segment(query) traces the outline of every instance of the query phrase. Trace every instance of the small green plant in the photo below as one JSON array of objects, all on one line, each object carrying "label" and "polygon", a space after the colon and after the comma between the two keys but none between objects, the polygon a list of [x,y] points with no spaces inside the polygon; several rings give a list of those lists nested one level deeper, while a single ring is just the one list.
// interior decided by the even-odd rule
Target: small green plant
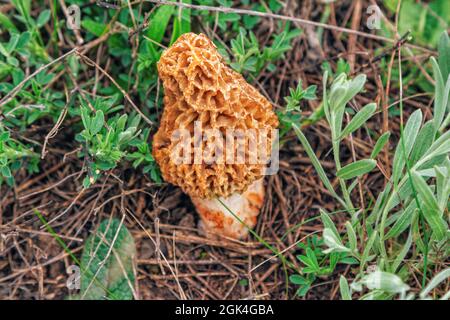
[{"label": "small green plant", "polygon": [[[324,86],[323,101],[326,120],[331,130],[332,152],[336,168],[336,175],[339,185],[338,191],[332,184],[304,134],[296,124],[292,125],[296,133],[325,187],[350,216],[350,220],[346,224],[346,233],[342,237],[327,212],[321,209],[321,217],[324,225],[323,240],[326,248],[324,254],[345,253],[357,260],[359,264],[359,270],[352,284],[348,286],[347,280],[341,278],[341,291],[346,298],[352,297],[350,293],[360,291],[362,298],[379,299],[391,298],[400,293],[402,298],[406,298],[405,293],[409,288],[404,283],[410,276],[408,264],[413,263],[415,269],[422,270],[423,278],[421,286],[425,287],[428,271],[432,265],[438,266],[448,259],[450,253],[448,245],[450,233],[448,225],[448,217],[450,189],[450,133],[447,129],[450,109],[449,99],[450,91],[450,77],[448,73],[448,59],[450,52],[447,45],[448,37],[444,35],[440,49],[439,63],[431,57],[436,82],[433,118],[424,124],[421,109],[417,110],[411,114],[405,126],[401,128],[401,136],[394,153],[392,173],[385,188],[367,208],[359,208],[354,203],[351,195],[361,178],[375,168],[377,164],[376,158],[390,137],[388,132],[381,135],[375,145],[370,158],[355,161],[343,166],[340,149],[342,140],[364,125],[376,111],[376,105],[371,103],[360,109],[344,127],[344,116],[347,104],[362,90],[366,79],[363,74],[349,80],[344,72],[335,78],[329,91],[327,88],[327,71],[322,82]],[[404,258],[410,253],[417,262],[409,262]],[[376,272],[368,270],[369,265],[376,268]],[[369,291],[362,293],[364,287]],[[309,257],[310,262],[315,260]]]},{"label": "small green plant", "polygon": [[138,126],[140,121],[140,116],[135,116],[129,119],[127,115],[115,116],[106,123],[104,114],[102,110],[97,110],[92,117],[88,108],[83,107],[81,110],[81,118],[85,129],[75,138],[84,146],[83,156],[87,159],[88,167],[88,176],[84,179],[83,185],[88,188],[100,175],[102,171],[110,170],[116,167],[119,162],[126,156],[127,150],[131,145],[132,141],[136,139],[139,134]]},{"label": "small green plant", "polygon": [[81,285],[79,294],[70,298],[72,299],[91,300],[115,299],[116,300],[131,300],[135,296],[134,291],[135,276],[133,265],[133,260],[136,254],[136,249],[133,237],[119,219],[110,219],[102,222],[94,234],[87,239],[82,255],[80,268],[82,272],[80,281]]},{"label": "small green plant", "polygon": [[231,40],[231,48],[234,59],[230,65],[239,73],[249,72],[252,76],[257,76],[266,68],[270,71],[274,71],[275,67],[274,62],[283,57],[284,53],[291,49],[290,41],[301,33],[301,29],[296,29],[290,30],[289,25],[286,25],[284,31],[277,35],[273,35],[272,44],[261,49],[258,40],[253,32],[247,32],[244,28],[240,28],[236,39]]},{"label": "small green plant", "polygon": [[133,152],[127,155],[126,159],[132,162],[133,168],[138,168],[139,166],[143,166],[143,172],[150,175],[151,179],[157,183],[161,183],[161,179],[160,172],[155,160],[152,155],[150,145],[148,144],[150,131],[147,127],[140,136],[139,139],[135,139],[129,144],[137,149]]},{"label": "small green plant", "polygon": [[10,133],[2,129],[2,126],[0,122],[0,187],[3,182],[5,182],[10,186],[14,186],[14,172],[23,167],[25,167],[29,173],[33,173],[38,172],[38,166],[39,158],[37,154],[19,142],[11,138]]},{"label": "small green plant", "polygon": [[303,90],[302,82],[301,79],[295,89],[290,88],[290,95],[284,98],[286,104],[285,108],[281,111],[277,112],[278,117],[280,122],[280,137],[284,136],[287,132],[291,130],[292,124],[297,123],[295,124],[299,125],[301,120],[301,101],[306,100],[315,100],[317,87],[316,85],[312,85]]},{"label": "small green plant", "polygon": [[335,270],[338,263],[345,264],[357,264],[358,261],[345,252],[341,252],[327,253],[322,250],[324,243],[323,239],[319,238],[316,234],[309,238],[308,237],[307,243],[300,243],[296,246],[305,254],[297,255],[297,259],[305,266],[301,269],[302,274],[291,275],[290,278],[291,283],[299,286],[296,293],[298,296],[303,297],[307,294],[313,284],[318,278],[331,275]]}]

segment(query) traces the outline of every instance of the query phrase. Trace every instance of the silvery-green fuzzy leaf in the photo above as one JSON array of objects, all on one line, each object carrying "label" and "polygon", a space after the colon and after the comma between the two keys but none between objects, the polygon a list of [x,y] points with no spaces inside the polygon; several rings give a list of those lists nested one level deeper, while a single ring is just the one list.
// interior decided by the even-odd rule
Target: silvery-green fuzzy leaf
[{"label": "silvery-green fuzzy leaf", "polygon": [[432,160],[437,157],[443,155],[447,156],[450,151],[450,131],[447,131],[438,138],[431,146],[426,153],[415,166],[420,167],[425,163]]},{"label": "silvery-green fuzzy leaf", "polygon": [[[339,200],[340,198],[336,193],[323,168],[320,162],[314,152],[306,137],[297,125],[293,124],[292,126],[296,134],[303,146],[311,161],[321,180],[324,185],[327,189],[335,198]],[[342,203],[342,200],[339,201]]]},{"label": "silvery-green fuzzy leaf", "polygon": [[322,209],[320,209],[320,213],[322,222],[324,226],[324,227],[330,229],[339,240],[341,242],[340,236],[338,231],[335,225],[327,213]]},{"label": "silvery-green fuzzy leaf", "polygon": [[[403,247],[397,254],[394,261],[391,266],[390,271],[394,273],[395,273],[401,264],[403,263],[406,256],[410,251],[412,244],[413,237],[413,233],[414,232],[410,231],[407,239]],[[418,221],[417,217],[418,217],[417,213],[413,218],[413,222],[414,220]]]},{"label": "silvery-green fuzzy leaf", "polygon": [[413,170],[412,175],[414,186],[423,204],[422,211],[425,218],[428,223],[433,231],[438,241],[443,240],[446,235],[448,227],[445,221],[442,217],[442,212],[441,212],[436,199],[430,187],[426,184],[425,180]]},{"label": "silvery-green fuzzy leaf", "polygon": [[448,268],[436,274],[433,278],[428,284],[422,291],[419,296],[423,299],[425,299],[431,291],[444,281],[447,281],[450,277],[450,268]]},{"label": "silvery-green fuzzy leaf", "polygon": [[361,269],[364,269],[365,264],[368,260],[369,262],[369,256],[375,241],[377,239],[377,235],[376,231],[372,231],[364,249],[363,253],[361,257],[360,266]]},{"label": "silvery-green fuzzy leaf", "polygon": [[376,110],[377,107],[375,103],[370,103],[362,108],[353,118],[347,126],[345,127],[340,136],[339,139],[341,139],[352,133],[359,128],[364,124],[368,121],[367,120],[371,118]]},{"label": "silvery-green fuzzy leaf", "polygon": [[347,279],[345,277],[341,276],[340,279],[339,284],[340,282],[340,291],[342,300],[352,300],[350,290]]},{"label": "silvery-green fuzzy leaf", "polygon": [[334,111],[338,108],[341,108],[345,106],[343,103],[345,99],[346,95],[347,92],[345,87],[337,86],[336,84],[335,88],[331,89],[329,100],[330,98],[330,104],[332,107],[332,111]]},{"label": "silvery-green fuzzy leaf", "polygon": [[446,167],[435,167],[434,170],[436,174],[436,192],[439,209],[443,212],[448,204],[450,193],[450,161],[448,161]]},{"label": "silvery-green fuzzy leaf", "polygon": [[378,271],[370,273],[362,278],[361,281],[368,289],[373,290],[381,290],[390,293],[400,293],[405,292],[409,290],[409,286],[404,283],[401,278],[394,274],[386,272]]},{"label": "silvery-green fuzzy leaf", "polygon": [[357,292],[361,292],[363,289],[363,284],[358,281],[353,281],[350,285],[351,290]]},{"label": "silvery-green fuzzy leaf", "polygon": [[438,130],[443,120],[447,107],[449,101],[450,85],[450,78],[443,78],[441,71],[437,62],[433,56],[430,60],[433,68],[435,81],[435,90],[434,113],[434,119],[433,119],[436,131]]},{"label": "silvery-green fuzzy leaf", "polygon": [[395,191],[392,195],[392,200],[390,204],[387,209],[391,210],[398,205],[403,201],[405,201],[410,198],[413,193],[413,188],[410,179],[406,179],[405,183],[402,184],[400,188]]},{"label": "silvery-green fuzzy leaf", "polygon": [[436,168],[439,168],[437,169],[442,170],[442,174],[446,175],[447,170],[445,167],[441,166],[434,166],[434,168],[425,169],[421,170],[416,170],[417,173],[421,176],[427,178],[431,177],[434,178],[438,175],[437,174]]},{"label": "silvery-green fuzzy leaf", "polygon": [[384,133],[378,138],[378,139],[374,147],[370,157],[371,158],[373,159],[376,158],[381,151],[389,140],[390,134],[390,132],[388,131]]},{"label": "silvery-green fuzzy leaf", "polygon": [[416,139],[416,141],[411,152],[411,158],[410,164],[413,165],[419,161],[426,153],[429,148],[430,148],[432,144],[435,139],[436,132],[434,128],[434,121],[427,121],[420,130]]},{"label": "silvery-green fuzzy leaf", "polygon": [[405,127],[401,138],[397,146],[394,157],[393,166],[393,179],[394,185],[397,183],[405,166],[406,161],[413,147],[421,125],[422,119],[422,113],[420,109],[418,109],[411,115]]},{"label": "silvery-green fuzzy leaf", "polygon": [[329,249],[327,249],[323,251],[325,254],[333,252],[349,252],[350,250],[342,244],[340,240],[336,236],[333,231],[327,228],[325,228],[323,232],[323,237],[325,245],[327,245]]},{"label": "silvery-green fuzzy leaf", "polygon": [[412,222],[413,218],[417,213],[416,209],[417,207],[416,203],[415,201],[411,201],[411,202],[401,213],[401,214],[395,223],[392,227],[387,233],[384,238],[386,240],[390,238],[398,236],[400,234],[409,227]]},{"label": "silvery-green fuzzy leaf", "polygon": [[439,67],[442,74],[443,79],[447,79],[450,74],[450,40],[447,31],[443,31],[440,38],[438,45],[438,49],[439,57],[438,59],[439,63]]},{"label": "silvery-green fuzzy leaf", "polygon": [[357,237],[352,225],[351,224],[348,220],[345,225],[347,230],[348,239],[351,251],[354,252],[358,251],[357,250]]},{"label": "silvery-green fuzzy leaf", "polygon": [[346,180],[361,176],[373,170],[376,166],[376,161],[372,159],[363,159],[365,160],[360,160],[349,164],[344,167],[337,172],[337,176],[342,179]]},{"label": "silvery-green fuzzy leaf", "polygon": [[362,90],[366,81],[366,76],[363,74],[358,75],[358,76],[351,80],[347,80],[346,77],[347,77],[345,73],[342,73],[336,78],[331,87],[330,92],[329,100],[333,110],[340,109],[344,108],[347,103],[358,93]]},{"label": "silvery-green fuzzy leaf", "polygon": [[363,88],[366,81],[366,75],[362,74],[358,75],[358,76],[351,80],[346,82],[346,94],[343,101],[341,103],[345,105],[360,92]]}]

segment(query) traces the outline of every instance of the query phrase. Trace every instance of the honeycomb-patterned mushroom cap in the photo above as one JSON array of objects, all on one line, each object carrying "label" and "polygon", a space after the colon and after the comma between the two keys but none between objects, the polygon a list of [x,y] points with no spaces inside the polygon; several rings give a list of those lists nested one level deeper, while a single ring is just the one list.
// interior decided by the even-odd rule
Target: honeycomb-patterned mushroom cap
[{"label": "honeycomb-patterned mushroom cap", "polygon": [[[240,129],[246,133],[252,129],[258,132],[264,130],[269,133],[267,140],[267,157],[270,153],[273,137],[270,132],[278,126],[278,120],[269,102],[239,74],[228,67],[212,42],[203,34],[188,33],[183,35],[168,49],[163,53],[158,64],[158,72],[164,88],[164,109],[159,128],[153,139],[153,154],[160,167],[162,175],[166,181],[179,186],[190,196],[203,198],[226,197],[234,193],[243,193],[251,183],[263,176],[266,165],[260,162],[254,163],[246,160],[250,157],[248,145],[253,142],[251,135],[245,134],[245,163],[230,163],[226,161],[215,161],[211,163],[203,160],[195,162],[194,147],[202,145],[202,150],[208,150],[208,146],[215,142],[210,139],[194,139],[194,127],[200,124],[203,131],[210,129],[216,129],[226,137],[227,129]],[[190,133],[191,159],[190,163],[177,163],[171,156],[180,141],[172,138],[176,129],[185,129]]]}]

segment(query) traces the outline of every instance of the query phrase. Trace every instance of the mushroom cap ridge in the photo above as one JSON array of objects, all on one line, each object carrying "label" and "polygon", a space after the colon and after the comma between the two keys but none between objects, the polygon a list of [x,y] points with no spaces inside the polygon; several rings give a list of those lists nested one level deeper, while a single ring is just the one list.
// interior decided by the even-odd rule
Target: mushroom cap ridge
[{"label": "mushroom cap ridge", "polygon": [[[248,132],[250,128],[256,131],[267,130],[269,136],[267,140],[267,157],[271,154],[272,140],[271,130],[278,126],[278,120],[268,100],[264,97],[239,74],[227,66],[212,41],[203,34],[186,33],[182,35],[171,47],[164,51],[157,66],[159,75],[162,81],[165,94],[164,99],[164,108],[159,129],[153,139],[153,155],[160,167],[162,175],[166,181],[181,187],[183,191],[193,197],[205,198],[226,197],[234,193],[243,193],[249,185],[263,176],[266,165],[261,163],[249,163],[249,145],[255,137],[245,134],[245,163],[230,163],[222,161],[194,163],[194,143],[202,145],[202,150],[207,150],[215,141],[203,139],[194,142],[194,125],[201,124],[202,130],[217,129],[225,138],[227,129],[238,129]],[[178,129],[187,129],[191,137],[191,162],[179,164],[172,160],[172,155],[179,142],[171,136]]]}]

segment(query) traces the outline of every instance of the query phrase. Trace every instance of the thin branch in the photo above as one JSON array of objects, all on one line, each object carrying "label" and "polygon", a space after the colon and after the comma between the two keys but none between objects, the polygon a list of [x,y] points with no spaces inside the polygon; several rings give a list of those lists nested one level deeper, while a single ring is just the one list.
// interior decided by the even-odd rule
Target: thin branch
[{"label": "thin branch", "polygon": [[95,62],[80,52],[77,52],[77,56],[78,55],[89,65],[93,66],[99,70],[102,73],[119,89],[126,99],[132,106],[149,125],[153,125],[154,124],[137,106],[132,100],[128,94],[117,82],[114,78],[110,75],[101,67]]},{"label": "thin branch", "polygon": [[38,74],[42,71],[48,68],[54,64],[58,62],[63,60],[77,51],[77,48],[73,48],[73,49],[47,64],[40,67],[24,79],[0,101],[0,107],[4,106],[7,103],[13,99],[14,97],[27,82]]},{"label": "thin branch", "polygon": [[[177,6],[182,8],[224,13],[232,13],[255,16],[294,22],[300,24],[312,26],[336,31],[381,41],[391,43],[396,43],[397,40],[381,36],[347,28],[309,20],[295,17],[291,17],[273,13],[261,12],[251,10],[228,7],[218,7],[202,5],[197,5],[180,2],[172,2],[164,0],[145,0],[143,1],[163,5]],[[406,42],[405,46],[426,52],[430,54],[435,54],[435,52],[429,49],[419,46],[407,43]],[[139,3],[142,1],[137,1],[132,4]]]}]

